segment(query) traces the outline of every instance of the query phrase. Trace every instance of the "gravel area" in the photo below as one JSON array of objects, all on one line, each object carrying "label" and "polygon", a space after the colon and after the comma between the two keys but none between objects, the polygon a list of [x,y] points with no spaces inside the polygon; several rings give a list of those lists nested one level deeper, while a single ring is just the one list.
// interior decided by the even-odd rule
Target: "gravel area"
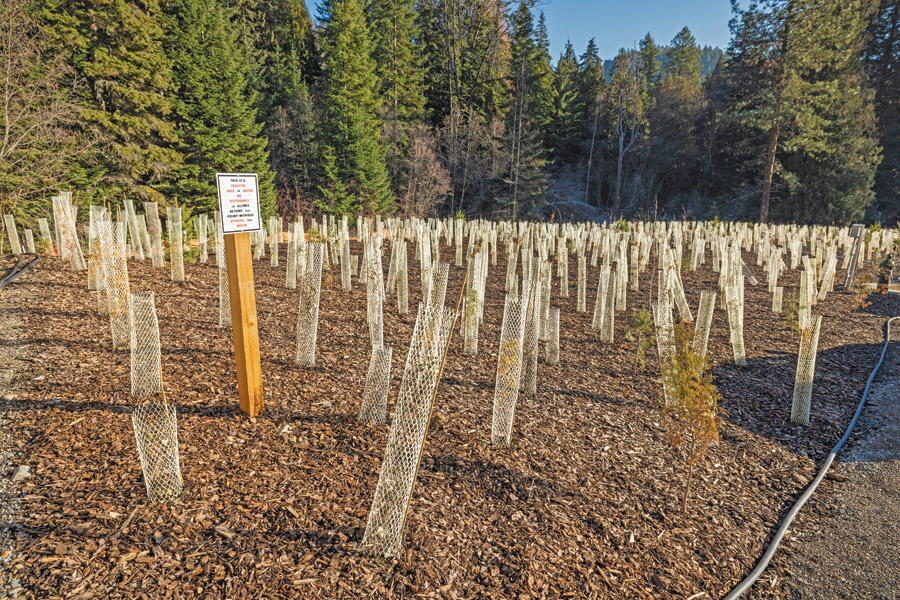
[{"label": "gravel area", "polygon": [[[20,508],[20,484],[12,480],[17,471],[21,479],[28,470],[26,465],[17,464],[17,447],[11,433],[13,429],[10,425],[11,411],[0,408],[0,598],[25,598],[27,594],[13,565],[13,544]],[[19,301],[19,287],[15,282],[0,292],[0,396],[4,401],[4,407],[15,400],[16,396],[11,390],[11,382],[17,371],[27,366],[22,360],[25,336],[19,328],[21,324],[17,312],[9,309]],[[0,272],[4,273],[13,265],[8,260],[0,264]],[[27,279],[28,275],[23,275],[22,280]]]},{"label": "gravel area", "polygon": [[[794,545],[794,552],[789,561],[790,576],[787,581],[787,597],[805,600],[860,600],[864,599],[897,600],[900,594],[900,455],[900,344],[893,343],[859,422],[860,433],[852,438],[849,447],[840,453],[834,467],[835,491],[824,500],[823,512],[829,515],[811,530],[802,532]],[[892,338],[897,341],[900,327],[896,322]]]}]

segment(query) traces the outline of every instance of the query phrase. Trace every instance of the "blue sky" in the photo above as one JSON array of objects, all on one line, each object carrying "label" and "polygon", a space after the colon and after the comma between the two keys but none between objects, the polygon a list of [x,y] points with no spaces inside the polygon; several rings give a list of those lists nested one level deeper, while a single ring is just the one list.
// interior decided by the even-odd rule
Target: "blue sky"
[{"label": "blue sky", "polygon": [[591,0],[539,0],[539,5],[535,10],[535,14],[542,10],[546,16],[551,45],[551,55],[555,62],[569,38],[578,54],[582,53],[589,39],[595,37],[602,58],[613,58],[621,47],[635,47],[638,41],[649,31],[659,45],[666,45],[685,24],[690,28],[700,46],[706,45],[717,46],[725,50],[729,40],[728,22],[731,16],[729,0],[619,0],[613,1]]}]

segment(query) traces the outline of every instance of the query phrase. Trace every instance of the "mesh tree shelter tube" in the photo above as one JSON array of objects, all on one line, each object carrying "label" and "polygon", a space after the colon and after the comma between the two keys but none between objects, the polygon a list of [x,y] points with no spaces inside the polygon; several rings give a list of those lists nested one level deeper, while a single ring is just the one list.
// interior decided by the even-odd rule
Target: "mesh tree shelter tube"
[{"label": "mesh tree shelter tube", "polygon": [[55,256],[55,251],[49,226],[49,223],[46,218],[39,218],[38,220],[42,241],[44,251],[49,253]]},{"label": "mesh tree shelter tube", "polygon": [[577,292],[577,306],[576,311],[581,313],[586,312],[586,259],[583,253],[579,253],[578,258],[578,269]]},{"label": "mesh tree shelter tube", "polygon": [[161,392],[161,364],[159,330],[154,300],[153,292],[139,292],[130,295],[131,309],[131,396],[138,398],[153,396]]},{"label": "mesh tree shelter tube", "polygon": [[17,255],[23,254],[13,215],[9,214],[4,214],[4,223],[7,235],[11,246],[12,254]]},{"label": "mesh tree shelter tube", "polygon": [[560,348],[559,339],[559,328],[560,308],[550,308],[548,331],[549,329],[549,338],[546,344],[546,359],[548,364],[559,364],[559,357]]},{"label": "mesh tree shelter tube", "polygon": [[161,378],[159,333],[152,293],[134,294],[131,304],[133,313],[132,344],[132,394],[137,397],[152,397],[159,393],[162,399],[155,399],[135,408],[132,414],[132,424],[148,497],[152,502],[175,501],[182,493],[183,483],[180,471],[176,414],[175,407],[167,402]]},{"label": "mesh tree shelter tube", "polygon": [[801,338],[796,371],[790,421],[805,425],[809,424],[811,405],[811,398],[817,352],[817,348],[822,318],[821,314],[810,317],[810,327],[801,330]]},{"label": "mesh tree shelter tube", "polygon": [[127,267],[125,256],[124,231],[119,223],[116,228],[118,235],[114,235],[112,224],[108,216],[99,223],[99,233],[101,241],[101,249],[108,310],[110,319],[113,349],[128,348],[130,341],[131,330],[130,323],[130,316],[131,310],[129,298],[129,289]]},{"label": "mesh tree shelter tube", "polygon": [[223,234],[219,233],[216,240],[216,245],[217,267],[219,286],[219,305],[218,322],[220,327],[232,327],[229,284],[225,256],[224,241]]},{"label": "mesh tree shelter tube", "polygon": [[520,298],[507,294],[505,302],[495,384],[492,424],[492,443],[496,445],[509,446],[520,382],[523,357],[525,326],[527,315],[527,304]]},{"label": "mesh tree shelter tube", "polygon": [[171,269],[171,277],[173,281],[184,282],[184,277],[183,249],[182,224],[182,213],[181,208],[175,207],[167,207],[167,227],[169,238],[169,242]]},{"label": "mesh tree shelter tube", "polygon": [[427,432],[444,357],[454,323],[454,311],[438,306],[426,307],[420,305],[387,444],[385,456],[362,543],[373,553],[382,556],[396,556],[400,551],[404,526]]},{"label": "mesh tree shelter tube", "polygon": [[694,352],[703,357],[706,357],[707,351],[710,328],[714,312],[716,293],[705,290],[702,290],[701,294],[692,346]]},{"label": "mesh tree shelter tube", "polygon": [[[539,339],[538,341],[539,325],[539,318],[541,313],[539,281],[531,280],[528,287],[529,293],[527,320],[525,326],[523,350],[523,368],[521,384],[526,394],[532,395],[536,394],[537,382]],[[526,289],[523,283],[523,293]]]},{"label": "mesh tree shelter tube", "polygon": [[164,267],[164,251],[162,241],[161,223],[158,212],[158,204],[155,202],[145,202],[144,206],[150,238],[152,267],[159,268]]},{"label": "mesh tree shelter tube", "polygon": [[134,258],[138,260],[144,260],[143,244],[140,235],[138,224],[137,216],[135,212],[133,201],[127,199],[124,201],[128,231],[131,237],[132,247],[134,254]]},{"label": "mesh tree shelter tube", "polygon": [[739,291],[739,285],[727,285],[725,291],[728,318],[735,365],[746,366],[743,330],[742,308]]},{"label": "mesh tree shelter tube", "polygon": [[176,411],[174,406],[163,400],[162,402],[152,401],[135,408],[132,414],[132,422],[148,497],[152,502],[174,501],[180,496],[183,490],[183,483],[180,471]]},{"label": "mesh tree shelter tube", "polygon": [[309,367],[314,366],[316,341],[323,261],[324,242],[308,242],[307,247],[307,268],[302,280],[300,298],[297,331],[297,346],[296,361],[300,366]]},{"label": "mesh tree shelter tube", "polygon": [[369,261],[369,267],[366,281],[367,291],[367,319],[370,335],[370,340],[372,348],[383,346],[383,307],[385,295],[383,285],[383,271],[381,261],[381,254],[378,240],[373,237],[368,243],[369,247],[368,257]]},{"label": "mesh tree shelter tube", "polygon": [[[661,376],[665,372],[665,368],[673,355],[675,350],[674,341],[674,331],[671,308],[667,303],[652,302],[651,306],[656,333],[657,348],[659,359]],[[669,406],[669,395],[667,386],[663,385],[665,405]]]},{"label": "mesh tree shelter tube", "polygon": [[386,416],[392,356],[392,346],[373,347],[366,378],[362,399],[359,419],[360,423],[369,423],[380,425],[386,423]]}]

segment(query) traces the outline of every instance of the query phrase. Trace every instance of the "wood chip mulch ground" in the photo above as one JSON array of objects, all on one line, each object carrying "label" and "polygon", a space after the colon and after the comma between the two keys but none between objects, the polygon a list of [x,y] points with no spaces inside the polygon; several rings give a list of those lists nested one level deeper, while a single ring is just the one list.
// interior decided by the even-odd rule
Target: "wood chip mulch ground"
[{"label": "wood chip mulch ground", "polygon": [[[367,555],[360,546],[385,447],[389,426],[360,426],[356,419],[369,356],[365,287],[356,282],[351,293],[340,290],[339,275],[324,278],[315,368],[294,365],[298,292],[284,287],[284,267],[269,267],[268,259],[254,263],[266,407],[260,418],[247,419],[238,411],[230,329],[218,328],[218,279],[215,265],[187,264],[185,284],[170,281],[167,269],[153,269],[147,261],[128,263],[132,291],[154,290],[161,332],[164,381],[169,399],[177,404],[185,496],[174,505],[147,503],[130,418],[129,353],[111,351],[109,320],[98,316],[84,273],[74,274],[61,261],[49,258],[0,293],[0,309],[18,323],[20,334],[3,349],[25,361],[1,399],[18,463],[32,466],[32,475],[20,483],[21,505],[13,531],[12,572],[34,598],[696,598],[720,598],[752,568],[779,520],[848,423],[880,347],[885,316],[899,312],[896,296],[877,296],[870,307],[856,312],[849,293],[835,292],[813,310],[823,316],[811,424],[804,428],[788,423],[798,340],[790,325],[773,313],[762,270],[752,266],[761,284],[746,287],[745,332],[748,366],[733,366],[726,313],[716,307],[709,348],[726,413],[719,443],[697,475],[688,514],[679,512],[685,462],[667,444],[665,422],[653,404],[661,395],[655,347],[643,369],[634,365],[634,345],[625,338],[632,309],[648,306],[655,272],[642,275],[640,294],[629,293],[627,314],[617,313],[615,345],[602,344],[590,325],[591,313],[577,314],[574,269],[570,297],[560,299],[555,281],[553,306],[561,307],[561,364],[540,364],[537,396],[519,398],[511,449],[490,446],[493,389],[503,302],[504,256],[490,272],[477,356],[467,356],[455,331],[413,496],[401,557],[386,560]],[[393,295],[385,309],[385,343],[394,347],[390,401],[396,399],[420,295],[419,268],[410,251],[410,315],[398,316]],[[701,290],[715,290],[718,275],[707,267],[684,276],[689,304],[696,310]],[[451,266],[448,304],[457,297],[464,269]],[[799,290],[798,271],[782,276],[786,298]],[[588,268],[590,309],[600,269]]]}]

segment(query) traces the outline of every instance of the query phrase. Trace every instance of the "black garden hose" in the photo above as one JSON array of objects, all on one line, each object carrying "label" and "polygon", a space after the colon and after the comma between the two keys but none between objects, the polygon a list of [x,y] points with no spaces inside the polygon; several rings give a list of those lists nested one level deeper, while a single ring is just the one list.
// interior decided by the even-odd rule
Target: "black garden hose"
[{"label": "black garden hose", "polygon": [[723,600],[736,600],[753,585],[765,570],[778,548],[786,532],[796,516],[815,491],[826,474],[837,454],[849,438],[861,414],[875,377],[884,360],[890,341],[890,330],[891,322],[899,317],[892,317],[886,322],[885,341],[879,360],[869,377],[856,412],[845,433],[826,458],[816,477],[796,501],[785,517],[766,550],[757,564],[747,577],[740,582]]},{"label": "black garden hose", "polygon": [[15,266],[11,269],[9,273],[0,280],[0,291],[8,284],[13,281],[29,269],[40,261],[40,256],[36,255],[32,260],[23,266],[21,266],[25,259],[23,255],[19,257]]}]

